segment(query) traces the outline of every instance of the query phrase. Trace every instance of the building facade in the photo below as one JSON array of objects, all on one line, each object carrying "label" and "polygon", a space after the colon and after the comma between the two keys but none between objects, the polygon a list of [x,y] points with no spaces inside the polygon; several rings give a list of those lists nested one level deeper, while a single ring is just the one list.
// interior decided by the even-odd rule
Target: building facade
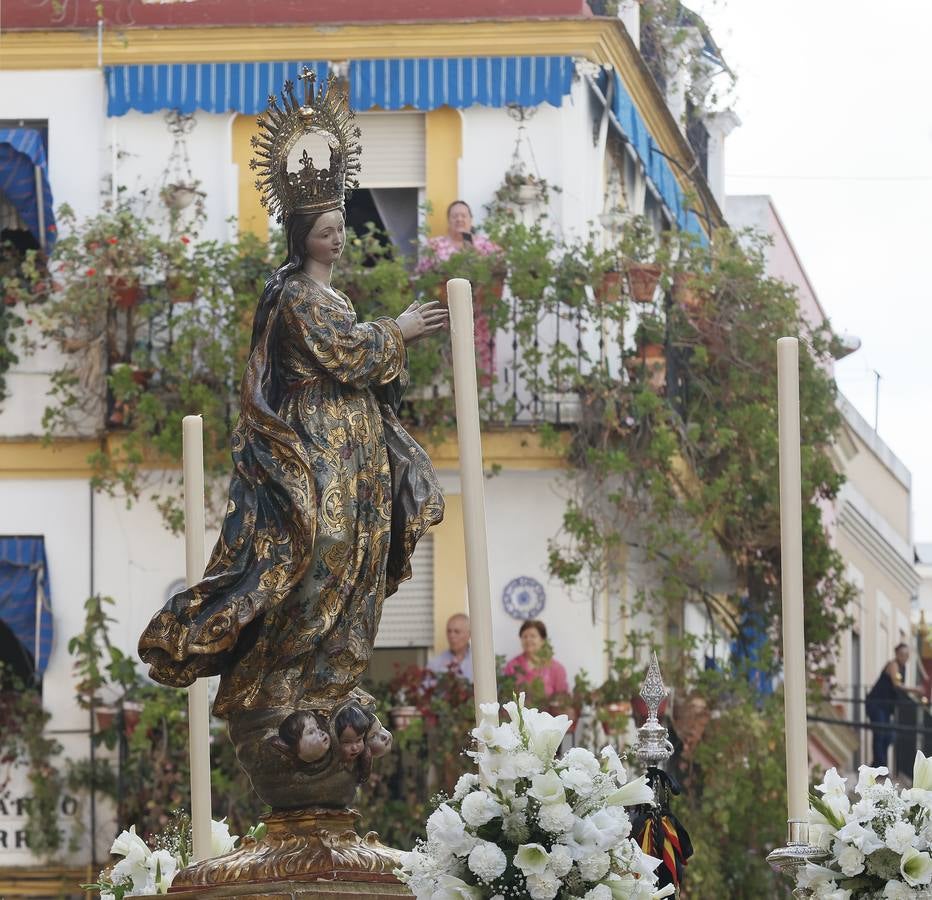
[{"label": "building facade", "polygon": [[[685,115],[685,73],[675,70],[660,89],[638,50],[637,4],[622,4],[621,18],[595,16],[578,0],[488,0],[472,5],[468,22],[452,2],[356,3],[352,10],[288,0],[242,2],[137,3],[115,0],[99,9],[88,3],[6,10],[0,74],[0,128],[38,131],[47,154],[44,174],[54,207],[67,202],[81,219],[129,193],[148,216],[165,217],[160,193],[180,176],[192,179],[205,196],[203,236],[223,239],[242,228],[267,237],[269,228],[248,165],[256,118],[270,94],[308,65],[321,79],[331,72],[346,80],[363,135],[361,196],[405,253],[420,231],[444,233],[446,208],[456,198],[469,201],[479,220],[508,169],[516,165],[559,188],[544,211],[557,235],[567,237],[610,226],[613,212],[645,214],[657,230],[677,227],[703,234],[721,222],[722,141],[735,122],[727,117],[691,118],[692,145]],[[166,531],[155,505],[94,492],[87,457],[109,437],[95,424],[48,447],[42,441],[42,415],[58,352],[49,346],[24,359],[7,374],[10,395],[0,411],[0,536],[30,539],[44,554],[48,592],[33,591],[34,641],[48,645],[40,665],[50,726],[73,759],[88,754],[89,716],[77,706],[68,639],[82,629],[84,599],[95,594],[115,597],[113,640],[129,652],[152,613],[177,589],[184,575],[183,542]],[[533,422],[490,431],[484,435],[485,464],[500,472],[486,484],[496,653],[510,657],[519,651],[518,626],[528,606],[513,603],[518,586],[532,584],[533,608],[552,630],[555,652],[571,676],[584,669],[598,683],[605,675],[604,641],[624,639],[626,605],[639,587],[638,560],[631,558],[620,590],[597,601],[574,596],[546,574],[547,542],[559,529],[565,504],[562,455],[542,447]],[[445,443],[430,449],[446,495],[447,518],[415,556],[415,578],[385,608],[375,667],[386,673],[395,661],[419,661],[445,646],[446,617],[467,607],[457,448]],[[23,813],[14,802],[0,807],[0,868],[34,863],[22,836]],[[114,823],[101,812],[95,824],[98,859],[105,855]],[[187,117],[182,141],[165,117],[176,111]],[[504,351],[497,362],[500,383],[515,364]],[[698,609],[684,627],[709,630]],[[13,782],[4,796],[14,801],[27,787]],[[89,857],[88,828],[74,861]],[[686,193],[698,194],[700,212],[691,209]],[[7,203],[4,222],[19,221]]]}]

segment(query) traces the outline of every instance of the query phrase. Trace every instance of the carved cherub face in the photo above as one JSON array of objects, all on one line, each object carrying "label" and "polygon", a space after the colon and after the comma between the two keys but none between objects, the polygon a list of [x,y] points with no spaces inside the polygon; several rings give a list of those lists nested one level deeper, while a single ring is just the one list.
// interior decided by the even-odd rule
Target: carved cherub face
[{"label": "carved cherub face", "polygon": [[343,214],[341,210],[334,210],[321,214],[312,227],[305,241],[305,251],[314,261],[327,265],[332,265],[340,258],[345,242],[345,227]]},{"label": "carved cherub face", "polygon": [[303,761],[309,763],[315,762],[323,757],[329,749],[331,740],[328,733],[322,730],[314,717],[308,717],[301,735],[298,740],[295,750],[297,756]]},{"label": "carved cherub face", "polygon": [[358,732],[351,726],[347,725],[342,731],[339,736],[339,747],[340,753],[345,762],[349,762],[361,755],[365,748],[365,735]]},{"label": "carved cherub face", "polygon": [[393,738],[390,732],[381,726],[376,730],[372,731],[368,736],[366,742],[372,757],[376,758],[384,756],[391,750]]}]

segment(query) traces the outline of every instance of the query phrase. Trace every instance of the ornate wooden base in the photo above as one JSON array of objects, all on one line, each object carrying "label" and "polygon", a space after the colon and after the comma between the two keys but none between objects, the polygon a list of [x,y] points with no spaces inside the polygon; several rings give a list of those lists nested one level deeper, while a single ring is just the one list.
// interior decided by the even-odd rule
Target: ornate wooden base
[{"label": "ornate wooden base", "polygon": [[[366,897],[411,896],[392,874],[399,864],[399,852],[382,844],[373,831],[360,838],[353,826],[359,815],[351,810],[313,808],[274,813],[263,819],[269,830],[260,841],[244,838],[239,848],[229,854],[191,865],[177,874],[170,890],[171,895],[206,897],[238,896],[275,898],[294,896],[312,898],[342,894],[348,896],[346,888],[350,883],[371,887],[357,894]],[[295,893],[294,883],[299,883],[301,893]],[[218,894],[208,889],[222,887]],[[260,893],[248,893],[258,888]]]}]

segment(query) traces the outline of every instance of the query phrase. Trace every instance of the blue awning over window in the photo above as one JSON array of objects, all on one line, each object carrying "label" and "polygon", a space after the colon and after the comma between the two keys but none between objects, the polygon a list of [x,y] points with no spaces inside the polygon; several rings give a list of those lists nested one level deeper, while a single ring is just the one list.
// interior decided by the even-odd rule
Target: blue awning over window
[{"label": "blue awning over window", "polygon": [[[355,60],[348,65],[352,107],[361,111],[378,107],[389,111],[407,107],[426,111],[446,105],[460,109],[476,105],[500,107],[510,104],[531,106],[546,102],[558,107],[571,87],[574,69],[571,57],[492,57]],[[109,116],[120,116],[131,110],[147,113],[176,108],[187,114],[197,110],[220,113],[234,111],[255,115],[265,110],[269,93],[278,93],[287,78],[295,82],[305,65],[315,70],[318,79],[326,79],[329,66],[324,62],[247,63],[114,66],[106,68]]]},{"label": "blue awning over window", "polygon": [[681,229],[704,236],[699,218],[689,210],[683,191],[669,163],[659,152],[659,147],[652,136],[619,75],[611,72],[614,82],[614,94],[612,100],[612,111],[623,133],[633,146],[645,168],[647,174]]},{"label": "blue awning over window", "polygon": [[278,94],[286,80],[297,81],[305,66],[313,70],[320,81],[327,78],[329,66],[324,62],[279,62],[160,64],[106,67],[105,72],[108,96],[107,116],[121,116],[132,110],[148,113],[169,109],[178,109],[185,114],[199,110],[216,113],[235,111],[247,114],[258,114],[266,109],[269,94]]},{"label": "blue awning over window", "polygon": [[0,537],[0,618],[35,659],[36,673],[40,676],[47,667],[52,645],[53,628],[49,579],[43,537],[39,536]]},{"label": "blue awning over window", "polygon": [[564,56],[483,57],[360,60],[351,61],[349,69],[351,104],[355,109],[365,110],[377,107],[387,110],[397,110],[408,107],[420,110],[431,110],[445,105],[455,108],[467,108],[473,106],[501,107],[511,104],[534,106],[546,102],[558,108],[570,90],[575,69],[572,58]]},{"label": "blue awning over window", "polygon": [[[28,128],[0,129],[0,190],[15,208],[20,218],[42,247],[49,249],[55,244],[56,234],[52,195],[49,181],[46,154],[41,135],[37,130]],[[39,211],[40,205],[42,210],[41,223]],[[41,199],[38,191],[41,184]]]}]

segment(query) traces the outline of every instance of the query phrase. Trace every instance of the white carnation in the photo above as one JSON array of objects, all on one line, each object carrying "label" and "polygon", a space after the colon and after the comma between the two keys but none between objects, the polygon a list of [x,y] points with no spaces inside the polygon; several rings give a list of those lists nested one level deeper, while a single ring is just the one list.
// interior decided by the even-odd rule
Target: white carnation
[{"label": "white carnation", "polygon": [[860,873],[864,868],[864,854],[853,845],[843,845],[840,850],[836,855],[840,867],[843,873],[848,877],[852,877]]},{"label": "white carnation", "polygon": [[560,834],[572,828],[576,820],[571,808],[567,803],[555,803],[541,806],[537,814],[537,820],[542,830],[552,834]]},{"label": "white carnation", "polygon": [[468,868],[480,879],[489,883],[505,871],[507,864],[506,856],[496,844],[486,841],[482,841],[473,848],[468,857]]},{"label": "white carnation", "polygon": [[571,855],[566,847],[558,844],[552,847],[550,852],[549,863],[550,868],[557,877],[562,878],[568,874],[573,864],[573,860]]},{"label": "white carnation", "polygon": [[553,900],[557,895],[560,889],[561,885],[559,880],[551,870],[546,870],[540,874],[531,874],[526,877],[526,881],[529,897],[533,900]]},{"label": "white carnation", "polygon": [[579,797],[588,797],[593,791],[594,785],[592,776],[584,770],[579,768],[571,767],[560,772],[559,776],[565,788],[574,791]]},{"label": "white carnation", "polygon": [[599,762],[589,749],[578,747],[574,747],[569,750],[563,758],[561,762],[567,766],[580,769],[593,776],[599,773],[600,769]]},{"label": "white carnation", "polygon": [[461,800],[477,786],[479,782],[478,775],[471,773],[466,773],[459,778],[456,783],[452,799],[455,801]]},{"label": "white carnation", "polygon": [[909,847],[918,847],[918,836],[913,826],[909,822],[899,821],[887,827],[884,836],[884,842],[889,849],[899,854],[903,854]]},{"label": "white carnation", "polygon": [[603,852],[584,857],[577,862],[582,877],[587,881],[598,881],[606,875],[609,869],[610,863],[610,858],[608,853]]},{"label": "white carnation", "polygon": [[480,790],[469,794],[461,803],[461,815],[466,824],[475,828],[483,825],[502,814],[502,807],[495,800],[484,791]]},{"label": "white carnation", "polygon": [[613,896],[611,889],[607,885],[601,884],[594,887],[584,895],[584,900],[612,900]]}]

